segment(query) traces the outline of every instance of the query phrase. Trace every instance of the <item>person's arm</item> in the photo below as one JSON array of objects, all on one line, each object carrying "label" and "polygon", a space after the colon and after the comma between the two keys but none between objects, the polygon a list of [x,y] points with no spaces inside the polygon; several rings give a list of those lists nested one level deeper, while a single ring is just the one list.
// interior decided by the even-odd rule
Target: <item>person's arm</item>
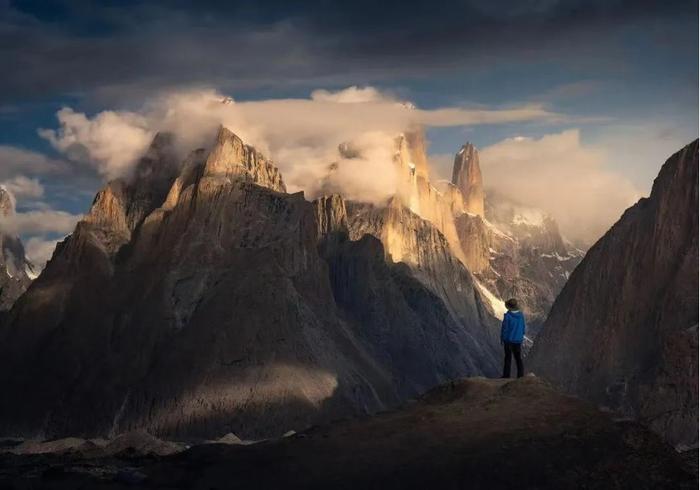
[{"label": "person's arm", "polygon": [[507,314],[504,314],[504,317],[502,321],[501,336],[501,343],[504,344],[505,342],[505,334],[507,327]]}]

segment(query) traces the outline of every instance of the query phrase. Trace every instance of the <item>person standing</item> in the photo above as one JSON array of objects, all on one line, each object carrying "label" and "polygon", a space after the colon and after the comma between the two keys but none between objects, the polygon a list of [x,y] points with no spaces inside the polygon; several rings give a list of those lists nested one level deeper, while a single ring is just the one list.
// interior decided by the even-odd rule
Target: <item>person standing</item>
[{"label": "person standing", "polygon": [[526,322],[523,314],[519,309],[518,304],[516,299],[512,298],[504,302],[507,309],[503,319],[501,333],[501,341],[504,347],[504,366],[502,378],[510,378],[511,370],[511,357],[515,358],[517,369],[517,378],[524,376],[524,370],[521,352],[521,347],[526,330]]}]

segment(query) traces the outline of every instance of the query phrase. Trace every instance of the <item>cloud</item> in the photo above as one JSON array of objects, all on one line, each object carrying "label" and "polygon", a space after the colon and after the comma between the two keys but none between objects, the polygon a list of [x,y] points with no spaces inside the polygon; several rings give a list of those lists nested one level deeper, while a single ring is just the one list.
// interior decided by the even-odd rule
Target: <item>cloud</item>
[{"label": "cloud", "polygon": [[48,239],[44,237],[31,237],[24,243],[26,255],[33,264],[40,270],[41,270],[45,267],[46,263],[51,257],[59,240],[57,239]]},{"label": "cloud", "polygon": [[15,198],[21,199],[24,198],[38,198],[43,196],[44,192],[44,186],[36,179],[31,179],[21,175],[16,176],[16,177],[0,182],[0,185],[4,186],[12,195]]},{"label": "cloud", "polygon": [[621,215],[623,211],[641,197],[639,192],[627,177],[609,169],[610,157],[602,148],[582,144],[578,130],[569,130],[559,133],[546,135],[538,139],[526,137],[512,137],[480,150],[480,159],[485,186],[490,191],[504,196],[517,203],[540,208],[552,215],[558,222],[564,235],[571,239],[590,243],[600,237]]},{"label": "cloud", "polygon": [[64,173],[69,169],[68,164],[64,161],[48,157],[44,154],[14,146],[8,145],[0,145],[0,179],[10,179],[15,177],[19,174],[40,175]]},{"label": "cloud", "polygon": [[[519,63],[537,53],[560,66],[580,67],[583,63],[619,67],[621,49],[639,49],[640,42],[628,43],[631,24],[638,40],[661,30],[665,41],[673,43],[669,50],[689,50],[689,41],[696,31],[697,3],[688,0],[657,2],[627,0],[582,2],[575,0],[497,3],[472,0],[451,3],[448,9],[436,9],[433,1],[410,2],[401,8],[380,2],[305,2],[295,5],[288,2],[198,2],[196,6],[181,2],[116,3],[87,9],[65,2],[48,17],[42,4],[0,4],[0,57],[12,68],[0,80],[0,97],[12,101],[57,94],[103,91],[124,92],[164,86],[189,86],[204,83],[216,84],[231,89],[291,86],[325,86],[385,79],[431,77],[439,70],[465,66],[472,72]],[[100,26],[86,32],[85,26]]]},{"label": "cloud", "polygon": [[63,211],[47,209],[19,213],[0,219],[0,230],[13,235],[36,235],[56,233],[65,235],[72,232],[77,222],[81,219],[82,215],[76,215]]},{"label": "cloud", "polygon": [[135,113],[127,112],[103,111],[90,120],[85,114],[75,112],[69,108],[63,108],[56,113],[60,126],[58,130],[45,129],[39,130],[39,135],[46,139],[58,150],[64,153],[71,160],[94,165],[97,171],[108,178],[112,178],[126,174],[151,140],[154,133],[148,129],[148,122],[141,116]]},{"label": "cloud", "polygon": [[[371,201],[380,201],[397,190],[394,173],[392,140],[401,132],[417,126],[461,126],[477,124],[556,119],[561,117],[536,105],[503,109],[473,109],[452,107],[429,110],[419,109],[375,88],[354,86],[340,91],[315,90],[310,98],[278,99],[238,102],[214,90],[208,89],[168,92],[149,100],[138,112],[118,111],[104,111],[91,117],[64,107],[57,115],[60,125],[59,130],[41,130],[40,134],[70,159],[91,162],[100,173],[108,178],[128,174],[156,131],[169,131],[176,134],[181,157],[193,149],[210,145],[216,129],[221,123],[276,162],[282,173],[290,191],[304,190],[311,197],[330,186],[343,189],[349,198]],[[339,154],[338,144],[350,141],[359,151],[359,158],[346,159]],[[324,181],[331,163],[337,164],[330,183]]]},{"label": "cloud", "polygon": [[335,92],[322,89],[313,90],[310,97],[313,101],[325,102],[348,103],[355,103],[378,102],[392,101],[391,97],[370,86],[366,87],[351,86],[347,88]]}]

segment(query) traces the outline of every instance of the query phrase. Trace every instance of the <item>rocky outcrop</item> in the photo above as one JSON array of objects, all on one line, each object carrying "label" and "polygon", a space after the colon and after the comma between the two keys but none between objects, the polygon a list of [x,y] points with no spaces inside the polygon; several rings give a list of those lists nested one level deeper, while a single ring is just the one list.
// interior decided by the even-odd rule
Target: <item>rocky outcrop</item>
[{"label": "rocky outcrop", "polygon": [[410,162],[415,170],[416,175],[425,179],[428,180],[429,176],[429,170],[427,156],[427,148],[424,131],[422,128],[416,128],[403,134],[406,141],[410,158]]},{"label": "rocky outcrop", "polygon": [[484,302],[471,274],[464,265],[451,251],[451,247],[446,238],[430,221],[423,219],[404,206],[399,199],[393,198],[388,206],[380,207],[362,203],[348,203],[348,224],[351,238],[356,239],[368,233],[380,239],[390,260],[406,264],[412,271],[413,276],[443,300],[453,318],[460,324],[469,326],[469,332],[478,331],[477,338],[490,339],[481,345],[480,349],[487,358],[498,357],[498,330],[497,325],[484,307]]},{"label": "rocky outcrop", "polygon": [[205,177],[220,179],[230,179],[238,177],[242,177],[246,180],[279,192],[287,192],[279,171],[273,164],[264,158],[262,154],[252,147],[244,144],[240,138],[223,127],[219,132],[214,148],[209,154],[206,160],[203,171]]},{"label": "rocky outcrop", "polygon": [[572,245],[566,243],[560,233],[556,221],[541,210],[521,206],[508,201],[497,195],[488,195],[486,214],[488,219],[486,223],[490,233],[490,267],[478,273],[479,279],[500,298],[516,297],[527,317],[529,329],[528,337],[533,338],[538,334],[551,306],[572,272],[581,260],[583,252]]},{"label": "rocky outcrop", "polygon": [[478,152],[472,144],[466,143],[455,156],[452,184],[443,186],[443,201],[450,202],[461,259],[478,280],[490,298],[494,315],[501,316],[504,299],[516,296],[528,320],[530,338],[536,336],[554,300],[582,256],[582,252],[564,241],[554,220],[540,210],[529,208],[513,203],[492,192],[485,199]]},{"label": "rocky outcrop", "polygon": [[[430,224],[407,211],[414,255],[430,266],[418,280],[411,268],[386,262],[383,245],[376,238],[351,235],[345,203],[336,195],[308,203],[301,193],[287,194],[275,166],[222,127],[210,151],[196,150],[181,164],[171,164],[171,153],[160,136],[138,168],[134,180],[112,182],[99,193],[89,214],[59,246],[34,286],[17,302],[0,329],[0,385],[5,396],[17,403],[0,404],[0,433],[43,438],[58,436],[107,436],[142,428],[159,435],[209,438],[232,432],[246,438],[268,437],[338,417],[384,409],[435,384],[460,375],[494,374],[498,344],[480,318],[484,313],[466,270],[449,253],[444,237]],[[440,286],[440,266],[464,292]]]},{"label": "rocky outcrop", "polygon": [[338,233],[347,232],[347,215],[345,203],[342,197],[336,193],[332,195],[323,196],[313,201],[315,209],[316,221],[318,225],[318,235],[319,239],[332,236]]},{"label": "rocky outcrop", "polygon": [[491,251],[494,240],[491,231],[484,220],[480,217],[476,215],[465,213],[458,213],[455,218],[455,225],[466,265],[470,271],[476,274],[487,272],[491,264]]},{"label": "rocky outcrop", "polygon": [[588,252],[556,300],[531,355],[531,368],[568,391],[599,404],[637,418],[675,444],[681,446],[697,446],[698,398],[698,140],[667,159],[654,183],[651,195],[627,210],[620,219]]},{"label": "rocky outcrop", "polygon": [[470,143],[465,143],[455,157],[453,169],[452,183],[461,191],[464,202],[464,211],[468,213],[484,217],[484,191],[478,153],[475,147]]},{"label": "rocky outcrop", "polygon": [[10,230],[3,230],[4,220],[11,220],[15,214],[15,205],[13,197],[8,190],[0,185],[0,313],[9,310],[17,299],[29,286],[35,275],[35,267],[26,257],[23,245],[19,237]]}]

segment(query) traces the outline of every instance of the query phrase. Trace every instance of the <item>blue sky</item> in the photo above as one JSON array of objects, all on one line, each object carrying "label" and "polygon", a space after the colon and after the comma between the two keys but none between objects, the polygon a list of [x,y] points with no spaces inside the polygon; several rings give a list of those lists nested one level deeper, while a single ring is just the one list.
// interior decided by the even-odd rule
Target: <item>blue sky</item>
[{"label": "blue sky", "polygon": [[[23,176],[38,180],[45,190],[18,199],[20,211],[40,209],[78,214],[85,211],[104,178],[88,162],[74,162],[37,133],[38,128],[57,128],[56,111],[65,105],[91,116],[109,109],[135,110],[162,91],[205,86],[233,96],[237,101],[307,97],[314,89],[340,90],[352,85],[373,87],[427,110],[446,107],[500,109],[535,104],[565,117],[554,120],[528,120],[496,124],[428,128],[430,152],[443,175],[452,155],[466,139],[485,149],[515,135],[536,139],[578,128],[582,150],[604,152],[603,166],[624,176],[642,194],[646,194],[663,160],[698,134],[698,4],[693,1],[597,1],[549,0],[433,2],[296,2],[116,2],[49,1],[0,1],[0,58],[4,72],[0,86],[0,182]],[[65,229],[22,233],[48,240],[64,234]],[[64,171],[46,171],[40,160],[60,161]],[[17,158],[17,149],[31,153],[24,160]]]}]

